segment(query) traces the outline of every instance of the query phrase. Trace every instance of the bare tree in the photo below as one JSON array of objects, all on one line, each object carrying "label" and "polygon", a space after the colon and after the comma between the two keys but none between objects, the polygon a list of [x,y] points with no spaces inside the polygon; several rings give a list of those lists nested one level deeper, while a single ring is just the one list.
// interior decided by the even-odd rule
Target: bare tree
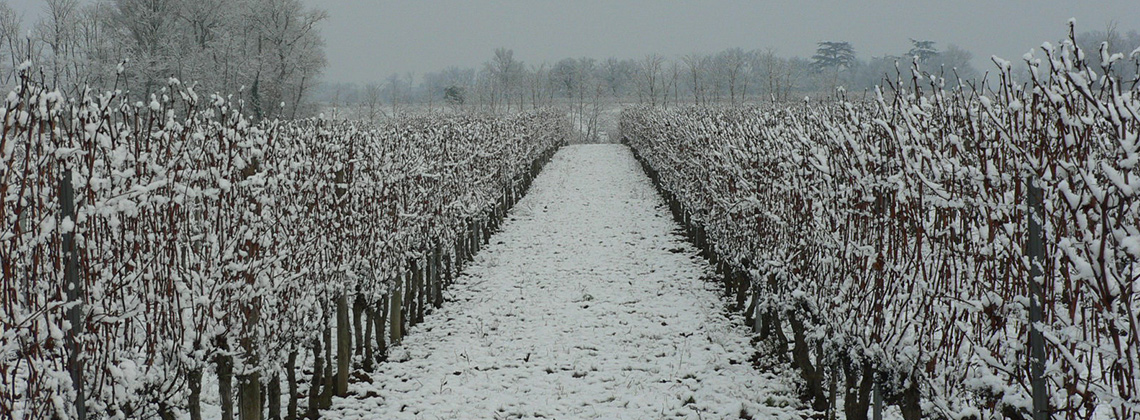
[{"label": "bare tree", "polygon": [[75,55],[76,44],[75,39],[79,8],[78,0],[45,0],[45,15],[37,24],[34,31],[39,39],[49,49],[44,53],[49,54],[51,69],[50,77],[57,86],[66,84],[77,74],[71,65]]},{"label": "bare tree", "polygon": [[15,79],[14,70],[20,64],[27,54],[19,36],[21,24],[20,18],[7,2],[0,2],[0,55],[0,67],[0,82],[6,86],[12,84]]},{"label": "bare tree", "polygon": [[109,16],[113,24],[128,41],[130,57],[135,64],[130,71],[135,73],[140,84],[140,92],[144,97],[162,85],[161,79],[172,75],[171,57],[175,53],[173,42],[178,5],[175,0],[113,0],[112,5],[113,11]]},{"label": "bare tree", "polygon": [[747,55],[739,48],[732,48],[721,53],[717,60],[719,73],[723,74],[728,84],[730,96],[730,103],[736,104],[738,93],[742,101],[747,89],[747,79],[743,77],[748,64]]},{"label": "bare tree", "polygon": [[[303,94],[326,63],[323,50],[324,40],[319,35],[316,25],[328,17],[327,12],[320,10],[306,10],[300,0],[254,0],[247,16],[257,33],[257,52],[260,58],[251,90],[255,105],[262,104],[279,107],[279,113],[291,108],[291,115],[296,116]],[[262,74],[266,73],[268,83],[262,84]],[[263,114],[265,109],[255,109],[255,113]]]},{"label": "bare tree", "polygon": [[[582,58],[577,61],[574,84],[576,88],[577,107],[576,112],[578,118],[579,126],[583,127],[587,126],[585,109],[587,96],[591,94],[591,89],[594,85],[593,76],[595,69],[595,63],[593,59],[587,58]],[[592,128],[586,130],[588,134],[592,132]]]},{"label": "bare tree", "polygon": [[403,81],[401,77],[398,73],[392,73],[387,79],[384,90],[386,91],[389,101],[389,106],[391,110],[391,116],[398,116],[401,112],[401,105],[404,101],[405,93],[405,89]]},{"label": "bare tree", "polygon": [[601,69],[602,78],[608,86],[612,96],[617,97],[621,96],[625,92],[621,92],[623,87],[630,77],[627,70],[625,63],[611,56],[602,62]]},{"label": "bare tree", "polygon": [[769,48],[762,53],[757,54],[758,67],[762,67],[764,74],[764,79],[766,82],[767,94],[773,102],[786,101],[790,95],[790,91],[794,84],[794,78],[795,68],[790,60],[778,56],[774,49]]},{"label": "bare tree", "polygon": [[693,94],[694,104],[698,105],[702,103],[703,87],[702,83],[707,69],[708,61],[708,56],[693,53],[682,57],[682,61],[686,66],[689,76],[690,88]]},{"label": "bare tree", "polygon": [[546,64],[544,63],[541,65],[536,67],[532,66],[531,70],[528,75],[528,83],[532,105],[532,109],[536,109],[540,107],[540,101],[542,101],[544,97],[544,86],[546,86],[545,80],[547,76]]},{"label": "bare tree", "polygon": [[674,61],[670,63],[670,69],[669,73],[671,76],[665,88],[665,95],[664,102],[666,109],[668,106],[668,91],[672,90],[675,104],[680,102],[679,89],[679,83],[681,71],[680,66],[677,62]]},{"label": "bare tree", "polygon": [[510,111],[511,96],[524,68],[522,63],[514,59],[512,50],[504,48],[499,48],[495,50],[494,57],[485,66],[491,78],[491,108],[495,109],[500,97],[508,112]]},{"label": "bare tree", "polygon": [[225,6],[228,0],[197,0],[193,1],[181,1],[178,17],[185,25],[192,45],[199,50],[205,50],[211,47],[212,43],[217,39],[219,31],[225,28],[227,8]]},{"label": "bare tree", "polygon": [[642,102],[648,101],[651,106],[657,106],[657,98],[664,86],[658,85],[662,83],[662,67],[664,62],[664,58],[657,54],[649,54],[643,61],[640,68],[641,82],[639,90],[639,94]]},{"label": "bare tree", "polygon": [[381,104],[381,87],[375,83],[369,83],[365,88],[364,97],[364,101],[367,108],[369,121],[375,122],[382,111],[380,108]]}]

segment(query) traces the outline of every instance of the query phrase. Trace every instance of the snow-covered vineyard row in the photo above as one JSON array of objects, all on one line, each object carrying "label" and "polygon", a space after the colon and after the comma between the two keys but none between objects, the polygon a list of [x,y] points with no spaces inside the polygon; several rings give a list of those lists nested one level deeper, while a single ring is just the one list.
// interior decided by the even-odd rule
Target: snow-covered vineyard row
[{"label": "snow-covered vineyard row", "polygon": [[[524,191],[543,164],[566,139],[570,125],[563,114],[541,111],[502,117],[423,116],[379,126],[319,120],[251,123],[239,105],[220,97],[202,98],[175,80],[148,103],[126,103],[114,94],[66,98],[26,79],[4,102],[0,165],[2,293],[0,333],[0,417],[23,419],[76,418],[78,406],[97,418],[151,418],[200,414],[202,383],[220,384],[221,410],[261,419],[261,407],[286,408],[292,417],[329,404],[333,394],[343,394],[352,368],[370,369],[407,327],[421,321],[426,308],[441,304],[441,289]],[[310,373],[308,401],[297,401],[298,375]],[[287,385],[292,401],[278,401]],[[242,409],[232,409],[234,393]],[[353,355],[362,366],[349,366]]]},{"label": "snow-covered vineyard row", "polygon": [[1034,201],[1026,180],[1037,179],[1043,192],[1043,303],[1044,377],[1051,417],[1135,419],[1140,413],[1140,161],[1140,86],[1110,76],[1124,56],[1078,50],[1071,39],[1059,46],[1043,45],[1044,60],[1025,57],[1035,78],[1027,85],[1010,83],[1011,65],[996,58],[998,83],[966,90],[948,90],[944,79],[927,75],[895,79],[893,95],[879,91],[873,103],[806,104],[784,108],[631,109],[622,114],[620,130],[683,219],[693,227],[697,243],[725,266],[726,284],[764,339],[803,373],[805,399],[817,410],[844,409],[848,419],[866,418],[875,382],[881,383],[886,403],[898,406],[904,417],[986,418],[1030,416],[1032,408],[1030,354],[1031,235],[1037,233],[1027,220],[1027,204]]}]

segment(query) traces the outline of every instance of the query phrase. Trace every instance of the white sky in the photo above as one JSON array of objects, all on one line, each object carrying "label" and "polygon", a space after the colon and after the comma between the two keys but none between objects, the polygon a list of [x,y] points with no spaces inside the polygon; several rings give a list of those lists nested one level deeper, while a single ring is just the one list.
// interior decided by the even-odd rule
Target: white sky
[{"label": "white sky", "polygon": [[[1065,36],[1067,19],[1075,16],[1079,31],[1103,30],[1108,22],[1117,21],[1119,31],[1140,30],[1140,3],[1136,0],[1081,1],[1077,0],[898,0],[803,0],[799,1],[743,0],[359,0],[304,0],[307,4],[328,10],[331,18],[321,27],[328,44],[327,82],[379,82],[392,73],[414,72],[417,76],[449,66],[474,67],[489,59],[497,46],[515,50],[515,57],[529,64],[552,63],[564,57],[639,58],[654,52],[673,57],[693,52],[710,53],[734,46],[746,49],[775,48],[781,55],[810,57],[818,40],[850,41],[861,58],[906,52],[910,38],[935,40],[939,48],[954,43],[976,54],[975,65],[989,67],[988,57],[994,54],[1015,60],[1030,49]],[[25,14],[25,22],[34,20],[43,0],[4,0]]]},{"label": "white sky", "polygon": [[694,52],[713,52],[731,47],[776,49],[781,55],[811,57],[818,40],[842,40],[852,42],[860,58],[903,53],[910,47],[909,38],[935,40],[941,48],[953,42],[975,53],[977,66],[992,65],[987,59],[994,54],[1015,60],[1045,41],[1055,41],[1067,35],[1066,21],[1077,17],[1078,31],[1103,30],[1109,21],[1115,20],[1120,30],[1140,29],[1140,0],[1087,2],[1076,0],[944,0],[940,1],[832,0],[774,1],[719,0],[715,1],[601,0],[546,1],[532,0],[306,0],[326,8],[332,17],[323,30],[328,43],[327,80],[363,82],[382,79],[392,73],[435,71],[449,65],[476,66],[490,58],[497,47],[513,48],[516,58],[530,64],[555,61],[565,57],[636,58],[655,52],[672,57]]}]

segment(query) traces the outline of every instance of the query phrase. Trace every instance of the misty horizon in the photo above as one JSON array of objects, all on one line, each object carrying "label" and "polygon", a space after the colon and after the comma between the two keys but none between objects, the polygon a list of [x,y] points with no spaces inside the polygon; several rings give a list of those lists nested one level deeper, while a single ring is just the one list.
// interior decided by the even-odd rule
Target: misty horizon
[{"label": "misty horizon", "polygon": [[[514,50],[516,59],[527,65],[553,64],[564,58],[641,59],[652,53],[673,59],[688,54],[710,54],[727,49],[772,50],[781,57],[811,58],[819,41],[841,41],[851,43],[859,60],[905,53],[912,39],[934,41],[941,50],[953,45],[973,53],[972,66],[984,71],[992,68],[991,55],[1019,63],[1023,54],[1032,50],[1039,56],[1041,41],[1064,38],[1069,18],[1075,18],[1078,32],[1104,31],[1111,26],[1121,34],[1139,30],[1140,8],[1125,0],[1102,1],[1091,5],[1059,0],[1036,2],[1031,10],[1020,2],[991,3],[983,1],[924,3],[816,1],[796,3],[721,1],[662,5],[646,0],[626,1],[540,2],[521,1],[485,2],[449,1],[421,2],[303,0],[309,7],[327,10],[329,16],[318,25],[326,44],[327,65],[321,81],[331,84],[381,82],[393,74],[417,77],[451,67],[479,69],[499,47]],[[8,0],[29,29],[46,8],[42,0]]]},{"label": "misty horizon", "polygon": [[1076,18],[1078,32],[1103,31],[1112,23],[1121,34],[1140,28],[1130,27],[1128,22],[1140,22],[1140,8],[1127,1],[1113,1],[1091,6],[1062,1],[1038,2],[1037,10],[1027,13],[1021,3],[993,4],[978,1],[924,4],[893,4],[883,1],[854,3],[821,1],[791,4],[755,4],[747,2],[717,1],[712,4],[676,4],[666,8],[648,1],[543,3],[519,1],[495,2],[308,2],[327,9],[330,17],[323,25],[329,64],[325,72],[325,82],[378,83],[393,74],[419,76],[451,67],[480,68],[498,47],[513,50],[516,58],[527,65],[552,64],[564,58],[641,59],[652,53],[673,59],[688,54],[710,54],[730,48],[749,50],[774,50],[778,56],[811,58],[819,41],[850,41],[859,60],[906,53],[913,39],[934,41],[942,50],[953,44],[974,54],[972,64],[981,70],[992,68],[991,55],[1018,62],[1028,50],[1039,51],[1042,40],[1058,40],[1066,36],[1068,19]]}]

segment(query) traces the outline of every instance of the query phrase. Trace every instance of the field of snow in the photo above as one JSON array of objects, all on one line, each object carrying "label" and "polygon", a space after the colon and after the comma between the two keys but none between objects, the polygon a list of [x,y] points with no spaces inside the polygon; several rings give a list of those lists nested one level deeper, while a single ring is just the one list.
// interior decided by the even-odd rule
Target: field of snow
[{"label": "field of snow", "polygon": [[711,274],[711,269],[684,240],[649,181],[624,145],[574,145],[563,148],[537,179],[530,193],[513,208],[507,222],[448,292],[450,301],[412,330],[402,345],[392,349],[391,361],[380,366],[370,381],[351,383],[349,397],[336,400],[323,417],[335,419],[587,418],[628,419],[691,418],[799,418],[791,374],[759,373],[748,363],[754,352],[749,331],[736,316],[726,316],[713,284],[700,279]]}]

